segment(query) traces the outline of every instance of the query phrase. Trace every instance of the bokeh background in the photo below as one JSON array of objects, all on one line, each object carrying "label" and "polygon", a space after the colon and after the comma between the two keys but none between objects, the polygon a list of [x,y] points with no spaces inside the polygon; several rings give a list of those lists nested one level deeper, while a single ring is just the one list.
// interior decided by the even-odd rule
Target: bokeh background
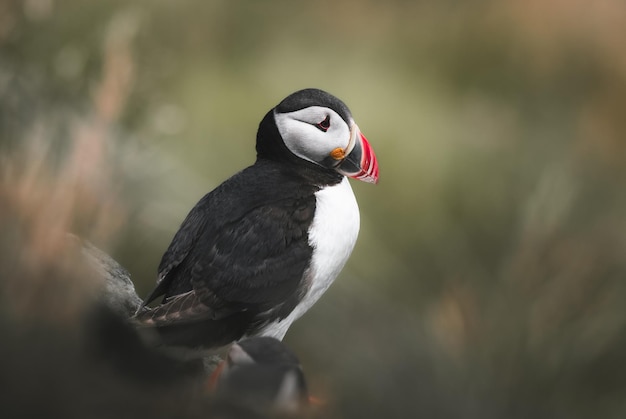
[{"label": "bokeh background", "polygon": [[[355,1],[106,0],[1,0],[0,5],[0,182],[2,354],[25,375],[24,384],[8,374],[1,381],[26,400],[51,388],[44,383],[33,384],[42,374],[41,351],[51,357],[63,349],[91,285],[60,256],[65,230],[95,242],[129,270],[141,296],[154,285],[157,263],[185,215],[201,196],[253,161],[255,132],[261,117],[287,94],[304,87],[321,87],[344,100],[377,153],[382,176],[379,186],[352,183],[361,208],[361,236],[348,266],[324,298],[292,328],[284,341],[299,354],[313,394],[325,401],[323,417],[626,418],[626,3],[620,0]],[[75,401],[60,388],[53,402],[61,411]],[[48,382],[63,380],[52,372]]]}]

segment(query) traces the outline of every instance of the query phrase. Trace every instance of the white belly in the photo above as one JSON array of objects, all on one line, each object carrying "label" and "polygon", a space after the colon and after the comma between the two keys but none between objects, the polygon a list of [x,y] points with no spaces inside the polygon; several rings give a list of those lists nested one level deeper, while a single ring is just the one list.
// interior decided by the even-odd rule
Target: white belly
[{"label": "white belly", "polygon": [[299,318],[315,303],[334,281],[346,263],[353,249],[357,239],[360,223],[359,209],[348,179],[344,178],[339,184],[325,188],[316,193],[316,209],[314,218],[309,231],[309,243],[313,249],[311,264],[305,276],[309,284],[308,290],[302,300],[289,316],[279,322],[268,325],[260,334],[282,339],[293,321]]}]

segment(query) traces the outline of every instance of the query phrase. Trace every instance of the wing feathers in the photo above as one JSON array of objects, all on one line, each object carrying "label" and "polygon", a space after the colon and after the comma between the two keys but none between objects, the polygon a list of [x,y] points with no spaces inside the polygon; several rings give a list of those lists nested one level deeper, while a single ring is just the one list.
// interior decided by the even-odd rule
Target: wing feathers
[{"label": "wing feathers", "polygon": [[[308,267],[313,250],[308,241],[308,230],[312,222],[315,210],[315,187],[301,183],[294,187],[294,177],[277,171],[259,173],[256,167],[252,166],[230,179],[208,194],[195,206],[186,218],[163,257],[159,269],[159,282],[150,299],[165,295],[163,303],[154,309],[139,313],[136,318],[144,324],[163,325],[180,324],[242,317],[257,324],[286,316],[297,304],[306,285],[303,278]],[[282,185],[279,189],[267,185]]]}]

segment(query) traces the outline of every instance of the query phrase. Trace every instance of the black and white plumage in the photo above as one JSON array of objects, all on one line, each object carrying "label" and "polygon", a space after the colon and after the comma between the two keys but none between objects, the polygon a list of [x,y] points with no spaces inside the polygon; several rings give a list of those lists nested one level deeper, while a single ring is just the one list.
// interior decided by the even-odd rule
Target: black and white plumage
[{"label": "black and white plumage", "polygon": [[[247,336],[263,335],[282,339],[290,325],[314,304],[339,274],[354,247],[359,229],[359,209],[346,176],[374,183],[378,181],[378,164],[369,143],[361,133],[345,104],[330,94],[316,89],[305,89],[292,94],[265,115],[258,128],[256,145],[257,159],[255,163],[227,180],[200,200],[187,216],[161,260],[157,285],[137,314],[136,319],[140,326],[156,330],[163,344],[173,346],[212,348],[222,346]],[[162,303],[151,310],[144,306],[162,295]]]},{"label": "black and white plumage", "polygon": [[280,341],[269,337],[254,337],[249,339],[245,339],[232,345],[226,358],[214,372],[211,377],[210,383],[215,395],[216,405],[246,407],[260,413],[272,413],[295,414],[302,411],[309,405],[309,398],[306,381],[299,361],[295,354]]}]

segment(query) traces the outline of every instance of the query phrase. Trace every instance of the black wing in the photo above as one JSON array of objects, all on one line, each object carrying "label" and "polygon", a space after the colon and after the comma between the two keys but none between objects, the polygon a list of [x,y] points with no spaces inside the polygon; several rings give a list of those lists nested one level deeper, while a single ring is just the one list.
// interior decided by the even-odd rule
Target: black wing
[{"label": "black wing", "polygon": [[296,306],[304,289],[303,277],[310,260],[312,249],[308,242],[308,232],[315,210],[314,189],[305,187],[293,187],[288,180],[258,182],[258,176],[245,176],[245,170],[203,198],[189,214],[163,258],[160,267],[160,281],[151,299],[163,293],[166,297],[161,305],[150,311],[138,314],[139,321],[160,326],[182,325],[205,320],[219,320],[246,312],[246,319],[257,321],[259,315],[265,320],[284,317]]},{"label": "black wing", "polygon": [[158,268],[158,276],[157,285],[144,301],[139,310],[140,310],[160,296],[167,294],[172,282],[176,275],[168,275],[171,271],[179,266],[185,259],[191,250],[200,233],[204,230],[207,218],[210,215],[206,213],[207,206],[206,201],[210,200],[211,194],[206,194],[190,212],[183,222],[180,227],[162,258]]},{"label": "black wing", "polygon": [[267,311],[284,303],[300,288],[302,279],[311,259],[312,249],[308,241],[308,229],[312,220],[315,206],[315,197],[311,196],[294,201],[288,200],[257,208],[240,219],[222,227],[213,240],[200,240],[190,256],[194,266],[190,276],[193,289],[203,302],[213,308],[215,318],[241,310]]}]

